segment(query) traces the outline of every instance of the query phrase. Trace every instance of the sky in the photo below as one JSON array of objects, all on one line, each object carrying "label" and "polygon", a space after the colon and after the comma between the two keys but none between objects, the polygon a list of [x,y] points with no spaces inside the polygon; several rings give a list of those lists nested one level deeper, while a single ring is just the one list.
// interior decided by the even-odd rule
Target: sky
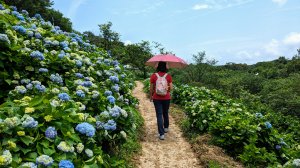
[{"label": "sky", "polygon": [[54,3],[53,8],[59,11],[69,18],[73,24],[73,29],[81,32],[88,31],[92,31],[96,36],[100,33],[98,25],[112,22],[112,30],[120,34],[120,40],[126,44],[138,43],[143,41],[158,42],[167,50],[184,59],[189,63],[193,63],[193,55],[205,50],[207,59],[213,59],[217,60],[219,65],[223,65],[230,62],[239,63],[254,64],[258,62],[274,60],[281,56],[291,58],[297,54],[297,49],[300,48],[300,0],[52,0]]}]

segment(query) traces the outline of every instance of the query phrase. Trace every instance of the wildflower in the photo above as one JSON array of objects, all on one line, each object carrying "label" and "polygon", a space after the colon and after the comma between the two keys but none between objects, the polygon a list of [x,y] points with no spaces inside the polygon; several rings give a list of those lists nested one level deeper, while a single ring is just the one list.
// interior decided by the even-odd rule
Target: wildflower
[{"label": "wildflower", "polygon": [[33,128],[37,127],[38,123],[38,122],[34,120],[35,119],[27,115],[23,115],[25,116],[21,119],[25,121],[22,122],[22,126],[25,128]]},{"label": "wildflower", "polygon": [[25,113],[31,113],[35,111],[35,108],[31,107],[26,107],[25,109]]},{"label": "wildflower", "polygon": [[52,121],[52,117],[53,119],[52,115],[48,115],[44,117],[45,121],[48,122]]},{"label": "wildflower", "polygon": [[85,149],[85,153],[86,153],[88,157],[93,157],[93,151],[89,149]]},{"label": "wildflower", "polygon": [[108,96],[107,99],[111,104],[114,104],[115,102],[115,98],[112,96]]},{"label": "wildflower", "polygon": [[20,166],[23,168],[23,167],[26,168],[37,168],[37,165],[35,163],[31,162],[28,162],[24,163]]},{"label": "wildflower", "polygon": [[110,91],[105,91],[104,95],[105,94],[107,96],[111,96],[112,94],[112,92]]},{"label": "wildflower", "polygon": [[60,93],[58,96],[60,100],[65,101],[69,101],[70,99],[69,95],[66,93]]},{"label": "wildflower", "polygon": [[105,130],[109,130],[113,131],[116,130],[116,122],[113,120],[108,120],[108,122],[103,125],[103,127]]},{"label": "wildflower", "polygon": [[18,93],[23,94],[24,94],[28,91],[27,90],[24,86],[16,86],[15,89]]},{"label": "wildflower", "polygon": [[83,151],[84,147],[85,146],[81,143],[78,143],[76,147],[77,152],[80,153]]},{"label": "wildflower", "polygon": [[61,141],[59,145],[57,147],[58,149],[64,152],[74,152],[74,147],[69,145],[64,141]]},{"label": "wildflower", "polygon": [[40,60],[44,60],[45,59],[43,53],[42,53],[39,51],[33,51],[30,55],[31,57],[36,58]]},{"label": "wildflower", "polygon": [[265,125],[267,129],[271,129],[272,127],[271,123],[269,122],[265,122]]},{"label": "wildflower", "polygon": [[42,155],[36,158],[36,164],[39,165],[40,164],[46,166],[51,166],[53,164],[53,160],[52,157],[51,157],[47,155]]},{"label": "wildflower", "polygon": [[10,164],[11,164],[12,160],[12,156],[9,150],[4,150],[2,155],[0,155],[0,166],[6,166]]},{"label": "wildflower", "polygon": [[40,72],[44,73],[45,71],[45,73],[49,71],[48,70],[47,68],[40,68],[39,71]]},{"label": "wildflower", "polygon": [[81,90],[77,90],[76,93],[76,95],[82,98],[84,98],[85,97],[85,93]]},{"label": "wildflower", "polygon": [[61,160],[59,163],[59,168],[74,168],[74,166],[72,162],[68,160]]},{"label": "wildflower", "polygon": [[53,139],[57,136],[57,132],[55,128],[56,127],[51,127],[51,126],[47,128],[45,132],[45,136],[48,138]]},{"label": "wildflower", "polygon": [[57,73],[55,74],[51,74],[50,79],[50,80],[54,82],[62,85],[63,84],[63,80],[61,76]]},{"label": "wildflower", "polygon": [[84,134],[89,137],[93,137],[95,134],[95,129],[91,124],[84,122],[85,123],[78,124],[75,129],[82,134]]},{"label": "wildflower", "polygon": [[17,134],[19,136],[24,136],[25,134],[25,132],[23,131],[18,131]]}]

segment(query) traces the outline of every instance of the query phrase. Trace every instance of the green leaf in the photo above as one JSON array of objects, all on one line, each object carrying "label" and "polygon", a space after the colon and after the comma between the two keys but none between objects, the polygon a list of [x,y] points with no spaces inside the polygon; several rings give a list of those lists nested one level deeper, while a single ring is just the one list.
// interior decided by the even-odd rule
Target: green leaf
[{"label": "green leaf", "polygon": [[28,145],[33,143],[33,139],[35,138],[28,136],[23,136],[19,138],[22,140],[21,141],[27,145],[28,147]]},{"label": "green leaf", "polygon": [[50,156],[56,152],[54,149],[47,148],[43,148],[44,155],[45,154]]}]

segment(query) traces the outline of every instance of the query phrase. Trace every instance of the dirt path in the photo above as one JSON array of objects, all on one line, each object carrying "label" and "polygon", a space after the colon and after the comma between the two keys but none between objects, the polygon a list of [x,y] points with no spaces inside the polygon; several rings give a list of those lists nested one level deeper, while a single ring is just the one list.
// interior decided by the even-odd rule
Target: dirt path
[{"label": "dirt path", "polygon": [[138,167],[143,168],[196,168],[201,167],[198,161],[196,156],[193,152],[189,143],[185,141],[179,128],[175,123],[174,119],[170,115],[170,131],[165,134],[165,140],[159,140],[158,136],[155,111],[153,103],[149,101],[146,95],[143,91],[143,85],[140,81],[136,82],[137,87],[133,91],[134,96],[140,100],[139,109],[145,121],[145,136],[142,142],[142,153],[139,159],[139,163]]}]

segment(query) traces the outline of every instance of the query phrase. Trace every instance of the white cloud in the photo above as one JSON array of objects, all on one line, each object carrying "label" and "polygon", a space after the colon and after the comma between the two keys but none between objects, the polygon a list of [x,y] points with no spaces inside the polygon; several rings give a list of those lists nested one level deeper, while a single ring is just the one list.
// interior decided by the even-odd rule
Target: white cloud
[{"label": "white cloud", "polygon": [[286,44],[289,45],[295,45],[300,44],[300,33],[294,32],[291,33],[285,37],[286,38],[282,41]]},{"label": "white cloud", "polygon": [[68,11],[67,16],[69,18],[74,19],[76,15],[78,8],[88,0],[72,0],[71,5]]},{"label": "white cloud", "polygon": [[197,4],[193,6],[193,9],[196,10],[208,9],[209,7],[209,5],[207,4]]},{"label": "white cloud", "polygon": [[124,43],[125,46],[133,44],[130,40],[126,40]]},{"label": "white cloud", "polygon": [[272,39],[271,42],[270,42],[264,46],[265,51],[268,53],[275,55],[279,55],[280,52],[279,51],[280,42],[278,40],[274,39]]},{"label": "white cloud", "polygon": [[286,0],[272,0],[272,1],[280,6],[282,6],[288,1]]}]

